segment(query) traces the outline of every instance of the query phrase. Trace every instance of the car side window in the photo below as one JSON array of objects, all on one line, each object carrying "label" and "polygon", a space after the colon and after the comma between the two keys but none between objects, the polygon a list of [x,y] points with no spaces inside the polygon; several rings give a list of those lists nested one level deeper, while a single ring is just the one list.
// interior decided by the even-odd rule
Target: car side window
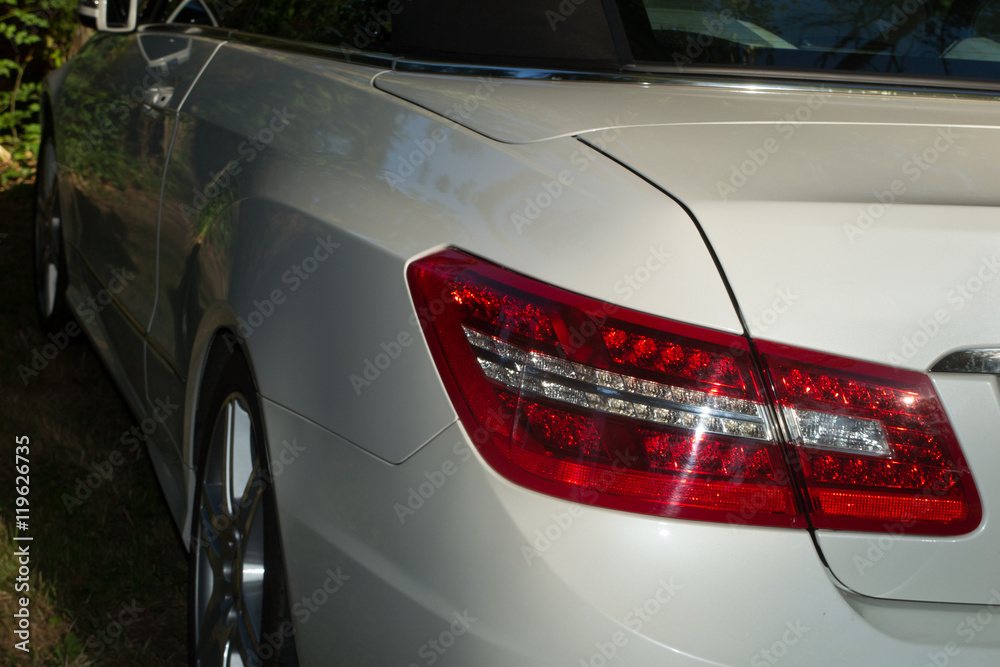
[{"label": "car side window", "polygon": [[538,0],[426,0],[419,2],[412,0],[242,0],[258,2],[243,30],[252,33],[291,40],[324,44],[342,48],[408,57],[440,59],[479,64],[552,65],[577,67],[620,68],[619,60],[603,4],[572,0],[573,20],[563,26],[549,12],[539,11]]},{"label": "car side window", "polygon": [[403,10],[402,0],[260,0],[245,27],[246,31],[263,35],[331,45],[346,48],[387,53],[394,17]]}]

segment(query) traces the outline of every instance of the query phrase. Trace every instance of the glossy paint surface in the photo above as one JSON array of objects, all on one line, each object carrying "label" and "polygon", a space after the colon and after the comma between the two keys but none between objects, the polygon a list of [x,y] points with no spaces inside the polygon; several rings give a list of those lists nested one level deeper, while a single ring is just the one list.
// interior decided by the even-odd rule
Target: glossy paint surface
[{"label": "glossy paint surface", "polygon": [[[142,170],[123,176],[117,163],[70,170],[71,305],[106,288],[119,258],[137,269],[136,290],[99,316],[87,330],[139,413],[184,397],[154,460],[183,535],[189,533],[195,453],[192,435],[205,354],[220,331],[248,351],[263,405],[298,644],[302,664],[550,665],[555,664],[772,664],[779,652],[789,664],[922,664],[940,653],[960,664],[993,664],[1000,655],[1000,626],[964,634],[962,619],[1000,601],[993,569],[996,462],[992,436],[1000,422],[995,377],[932,376],[980,488],[985,518],[976,532],[954,539],[879,536],[762,528],[662,519],[576,505],[517,487],[490,470],[456,420],[420,330],[403,275],[412,260],[449,245],[558,287],[663,318],[757,338],[923,371],[954,349],[1000,346],[991,259],[997,246],[995,102],[869,93],[741,90],[700,85],[545,81],[400,72],[207,37],[171,37],[191,41],[190,59],[175,64],[195,86],[161,106],[138,105],[127,128],[108,135],[109,156],[142,155]],[[107,66],[82,57],[51,92],[61,162],[88,121],[74,109],[74,95],[117,95],[141,84],[145,65]],[[85,51],[141,56],[138,43],[178,46],[151,27],[131,36],[100,37]],[[898,179],[903,187],[888,204],[877,198]]]},{"label": "glossy paint surface", "polygon": [[[442,394],[423,394],[420,404],[413,401],[413,387],[440,386],[427,355],[416,353],[420,332],[402,276],[406,261],[417,253],[452,244],[543,280],[574,276],[562,286],[634,308],[732,331],[740,331],[729,298],[694,225],[680,207],[594,151],[567,137],[542,147],[484,144],[474,133],[371,89],[372,72],[304,56],[280,57],[250,46],[225,45],[211,62],[183,111],[165,188],[161,242],[161,306],[151,334],[184,365],[184,336],[192,336],[200,305],[227,298],[253,352],[264,395],[299,412],[391,462],[400,462],[455,418]],[[370,419],[389,404],[402,418]],[[297,339],[301,354],[289,357],[286,342]],[[697,291],[670,288],[678,283],[698,284]]]},{"label": "glossy paint surface", "polygon": [[[628,110],[629,126],[616,129],[618,140],[606,143],[607,129],[581,132],[579,138],[651,180],[689,207],[718,256],[752,337],[925,372],[936,360],[957,349],[995,346],[1000,334],[1000,291],[993,282],[1000,271],[1000,201],[993,186],[1000,174],[993,156],[1000,150],[1000,130],[988,101],[886,98],[840,92],[779,92],[568,82],[550,84],[514,82],[479,104],[464,121],[487,135],[510,141],[540,141],[557,127],[555,120],[565,108],[571,127],[597,126],[614,104]],[[993,594],[981,585],[1000,544],[1000,534],[991,521],[995,449],[982,434],[986,420],[1000,417],[995,401],[974,412],[967,409],[970,397],[943,396],[955,426],[968,432],[962,442],[984,494],[985,515],[978,531],[948,540],[904,535],[906,526],[889,526],[898,533],[873,544],[871,535],[818,531],[819,543],[834,575],[855,591],[879,597],[945,602],[986,603]],[[449,86],[433,78],[393,73],[379,78],[376,84],[430,108],[444,109],[454,90],[473,91],[471,79]]]}]

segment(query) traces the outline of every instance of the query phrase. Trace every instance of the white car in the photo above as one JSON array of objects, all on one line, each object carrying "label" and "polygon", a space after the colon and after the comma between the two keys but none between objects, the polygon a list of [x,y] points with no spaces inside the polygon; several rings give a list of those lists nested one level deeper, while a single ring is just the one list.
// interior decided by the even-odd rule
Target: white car
[{"label": "white car", "polygon": [[87,332],[142,423],[161,484],[191,555],[191,662],[196,665],[437,665],[525,667],[631,665],[1000,665],[1000,529],[991,518],[1000,505],[1000,391],[1000,2],[634,1],[491,2],[449,0],[99,0],[80,9],[100,32],[46,83],[37,223],[37,290],[42,322],[51,333]]}]

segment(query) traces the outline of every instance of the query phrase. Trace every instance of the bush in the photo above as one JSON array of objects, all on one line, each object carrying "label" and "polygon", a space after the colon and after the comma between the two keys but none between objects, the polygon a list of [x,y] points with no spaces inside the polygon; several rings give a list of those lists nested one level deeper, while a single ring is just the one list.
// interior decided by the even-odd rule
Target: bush
[{"label": "bush", "polygon": [[0,122],[0,187],[25,180],[33,175],[40,134],[38,93],[43,78],[51,70],[59,67],[86,38],[85,30],[76,19],[77,0],[0,0],[0,32],[6,44],[0,45]]}]

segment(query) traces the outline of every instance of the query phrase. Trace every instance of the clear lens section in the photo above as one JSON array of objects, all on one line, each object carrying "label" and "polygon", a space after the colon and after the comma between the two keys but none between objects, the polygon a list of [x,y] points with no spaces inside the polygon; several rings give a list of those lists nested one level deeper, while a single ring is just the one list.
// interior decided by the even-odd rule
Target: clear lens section
[{"label": "clear lens section", "polygon": [[795,444],[811,447],[837,450],[884,457],[891,454],[881,422],[876,420],[798,409],[785,406],[783,410],[790,437]]}]

